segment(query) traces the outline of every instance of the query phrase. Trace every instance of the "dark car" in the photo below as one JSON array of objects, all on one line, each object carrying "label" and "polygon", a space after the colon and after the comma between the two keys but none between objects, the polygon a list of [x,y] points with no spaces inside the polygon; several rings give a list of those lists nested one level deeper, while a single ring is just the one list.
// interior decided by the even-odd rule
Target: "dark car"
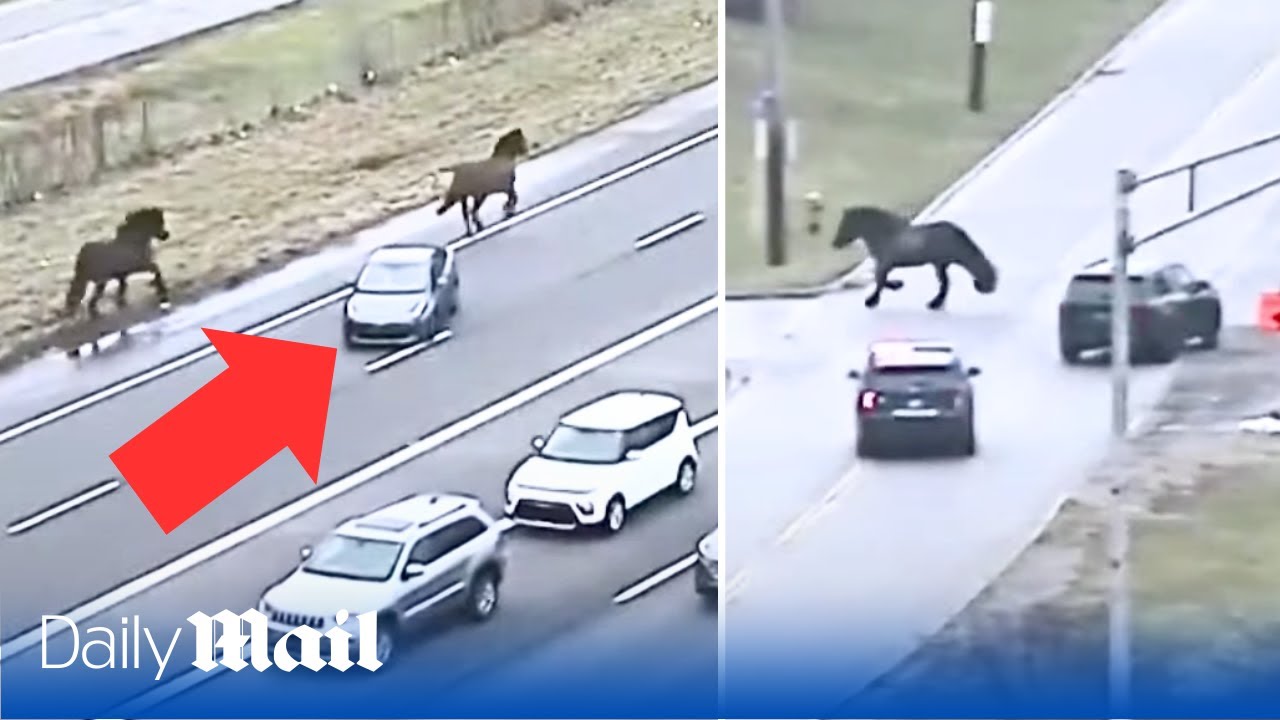
[{"label": "dark car", "polygon": [[696,558],[694,578],[695,592],[709,603],[716,603],[718,596],[718,528],[699,540],[695,547],[695,554]]},{"label": "dark car", "polygon": [[926,446],[940,446],[964,456],[976,454],[973,389],[970,379],[981,373],[978,367],[966,367],[950,344],[924,341],[875,342],[870,347],[865,370],[850,370],[849,377],[860,380],[856,401],[857,453],[860,457],[872,457],[903,450],[914,452]]},{"label": "dark car", "polygon": [[348,298],[344,311],[344,337],[347,345],[397,345],[428,342],[448,328],[459,309],[459,280],[454,252],[449,248],[425,244],[398,244],[381,247],[371,253],[356,280],[353,294]]},{"label": "dark car", "polygon": [[[1164,363],[1175,361],[1191,339],[1198,340],[1199,347],[1209,349],[1217,347],[1222,323],[1222,309],[1219,295],[1208,281],[1197,278],[1182,264],[1168,263],[1145,269],[1140,267],[1129,272],[1130,337],[1130,361]],[[1109,269],[1101,268],[1076,274],[1068,283],[1064,299],[1059,304],[1059,344],[1061,357],[1068,364],[1078,363],[1084,351],[1109,349],[1111,342],[1111,309],[1113,280]]]}]

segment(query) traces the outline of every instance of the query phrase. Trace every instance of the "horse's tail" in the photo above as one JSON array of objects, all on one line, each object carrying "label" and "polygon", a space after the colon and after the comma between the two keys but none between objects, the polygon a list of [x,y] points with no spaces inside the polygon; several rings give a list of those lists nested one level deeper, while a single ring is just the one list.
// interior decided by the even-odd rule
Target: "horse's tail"
[{"label": "horse's tail", "polygon": [[88,283],[88,266],[86,247],[82,246],[75,259],[73,275],[65,299],[65,309],[69,314],[83,300]]},{"label": "horse's tail", "polygon": [[949,230],[960,252],[957,259],[974,277],[987,292],[994,291],[998,281],[998,271],[990,259],[966,231],[958,225],[949,221],[944,221],[943,225]]}]

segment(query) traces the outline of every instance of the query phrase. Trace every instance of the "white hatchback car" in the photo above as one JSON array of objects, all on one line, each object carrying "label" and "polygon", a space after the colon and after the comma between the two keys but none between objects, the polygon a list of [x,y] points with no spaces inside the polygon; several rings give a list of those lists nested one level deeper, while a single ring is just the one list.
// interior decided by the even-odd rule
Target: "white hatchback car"
[{"label": "white hatchback car", "polygon": [[610,393],[564,415],[549,436],[532,438],[534,453],[519,463],[508,479],[506,512],[516,524],[569,531],[584,526],[601,526],[613,534],[621,529],[629,512],[667,488],[685,496],[694,490],[699,457],[685,404],[680,398],[660,392],[631,390]]}]

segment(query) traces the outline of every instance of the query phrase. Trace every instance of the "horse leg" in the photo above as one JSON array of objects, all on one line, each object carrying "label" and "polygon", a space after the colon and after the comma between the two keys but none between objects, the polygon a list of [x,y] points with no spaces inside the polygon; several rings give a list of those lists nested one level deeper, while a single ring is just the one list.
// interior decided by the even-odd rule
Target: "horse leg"
[{"label": "horse leg", "polygon": [[127,299],[126,295],[127,291],[127,277],[124,275],[119,275],[114,278],[117,284],[116,298],[117,306],[119,307],[123,307],[127,305]]},{"label": "horse leg", "polygon": [[943,308],[945,302],[949,292],[949,278],[947,270],[947,265],[943,264],[935,263],[934,266],[939,285],[938,293],[929,301],[928,308],[932,310],[939,310]]},{"label": "horse leg", "polygon": [[485,227],[481,222],[479,218],[479,211],[481,207],[487,199],[488,194],[478,196],[473,199],[472,214],[472,219],[476,226],[478,231],[482,231]]},{"label": "horse leg", "polygon": [[504,205],[504,213],[507,218],[512,217],[516,212],[518,201],[518,195],[513,185],[507,189],[506,194],[507,199]]},{"label": "horse leg", "polygon": [[878,306],[881,298],[882,291],[892,283],[895,282],[888,279],[888,275],[893,267],[883,267],[877,264],[875,275],[875,287],[873,291],[866,299],[864,303],[867,308],[874,308]]},{"label": "horse leg", "polygon": [[88,310],[91,318],[96,319],[100,317],[98,305],[105,291],[105,286],[106,280],[93,280],[93,288],[88,303]]},{"label": "horse leg", "polygon": [[167,305],[170,301],[168,289],[158,264],[153,261],[146,267],[152,274],[152,280],[151,284],[155,291],[160,305]]}]

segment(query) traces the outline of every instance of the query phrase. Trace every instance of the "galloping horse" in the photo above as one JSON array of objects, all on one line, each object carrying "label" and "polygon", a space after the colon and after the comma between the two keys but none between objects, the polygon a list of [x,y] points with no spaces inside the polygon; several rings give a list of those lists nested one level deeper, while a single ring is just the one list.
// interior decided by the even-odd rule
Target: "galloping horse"
[{"label": "galloping horse", "polygon": [[135,273],[148,272],[152,274],[152,284],[161,305],[169,301],[168,291],[161,272],[153,257],[152,239],[167,240],[169,236],[166,226],[163,210],[155,207],[146,207],[129,212],[122,223],[117,226],[115,238],[105,241],[90,241],[83,244],[76,256],[74,271],[66,297],[65,310],[68,315],[73,315],[81,302],[88,284],[95,284],[88,305],[90,317],[99,317],[98,304],[108,282],[114,279],[117,283],[117,303],[122,306],[126,304],[127,277]]},{"label": "galloping horse", "polygon": [[883,289],[900,290],[903,286],[902,281],[889,279],[890,272],[899,267],[934,266],[939,284],[938,294],[928,302],[928,309],[939,310],[944,306],[949,290],[948,266],[955,264],[965,268],[974,279],[974,287],[979,293],[988,294],[994,292],[997,285],[997,269],[964,230],[952,222],[942,221],[913,225],[906,219],[883,209],[865,206],[845,209],[832,246],[843,249],[861,238],[875,264],[875,288],[865,301],[866,308],[878,306]]},{"label": "galloping horse", "polygon": [[504,208],[505,217],[510,217],[515,213],[518,197],[515,187],[515,167],[521,157],[529,154],[529,146],[521,128],[516,128],[500,137],[495,144],[490,158],[484,160],[465,162],[442,168],[439,172],[452,172],[453,178],[442,199],[436,214],[442,215],[460,201],[467,236],[484,229],[478,214],[481,206],[490,194],[503,193],[507,198]]}]

